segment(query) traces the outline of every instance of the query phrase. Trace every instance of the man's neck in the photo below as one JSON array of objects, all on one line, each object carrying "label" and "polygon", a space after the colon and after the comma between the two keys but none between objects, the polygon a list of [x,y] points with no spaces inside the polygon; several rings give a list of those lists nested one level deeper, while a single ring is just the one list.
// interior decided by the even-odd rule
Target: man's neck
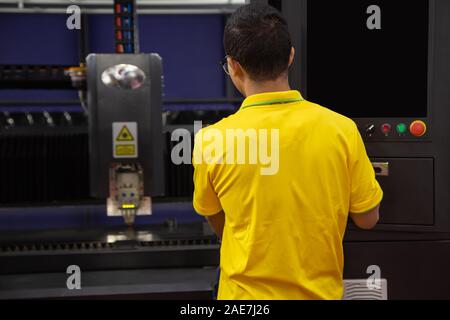
[{"label": "man's neck", "polygon": [[245,94],[247,97],[252,95],[270,92],[278,92],[289,91],[291,90],[288,79],[284,78],[274,80],[274,81],[257,82],[249,81],[245,89]]}]

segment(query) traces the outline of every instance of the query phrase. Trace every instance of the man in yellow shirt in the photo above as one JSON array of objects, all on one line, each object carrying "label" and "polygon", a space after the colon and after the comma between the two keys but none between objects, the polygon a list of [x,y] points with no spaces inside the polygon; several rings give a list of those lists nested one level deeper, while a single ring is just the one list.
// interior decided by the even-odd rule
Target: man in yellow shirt
[{"label": "man in yellow shirt", "polygon": [[360,228],[371,229],[378,223],[379,207],[383,193],[375,178],[375,173],[366,153],[359,131],[353,121],[328,109],[304,100],[298,91],[291,90],[288,80],[288,70],[293,61],[294,51],[286,22],[279,12],[270,6],[249,5],[239,8],[227,22],[224,35],[224,45],[227,55],[224,66],[236,87],[246,98],[238,112],[212,126],[201,130],[196,136],[194,152],[194,180],[195,188],[193,204],[196,211],[206,217],[222,241],[221,254],[221,270],[218,299],[341,299],[343,294],[343,239],[349,215]]}]

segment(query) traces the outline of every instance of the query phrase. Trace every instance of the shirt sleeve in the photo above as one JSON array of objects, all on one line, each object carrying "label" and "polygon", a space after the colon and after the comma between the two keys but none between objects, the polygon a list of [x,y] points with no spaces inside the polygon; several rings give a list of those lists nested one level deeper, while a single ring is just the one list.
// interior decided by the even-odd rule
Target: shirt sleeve
[{"label": "shirt sleeve", "polygon": [[350,165],[349,165],[351,185],[350,204],[350,212],[354,214],[366,213],[374,208],[381,203],[383,196],[383,192],[376,178],[376,175],[371,162],[368,157],[366,151],[362,138],[358,130],[355,125],[354,132],[354,142],[350,157]]},{"label": "shirt sleeve", "polygon": [[211,181],[210,167],[204,160],[202,152],[203,147],[201,138],[202,131],[198,132],[195,138],[193,157],[194,175],[193,178],[194,184],[193,207],[197,213],[203,216],[212,216],[217,214],[222,211],[222,207],[220,201]]}]

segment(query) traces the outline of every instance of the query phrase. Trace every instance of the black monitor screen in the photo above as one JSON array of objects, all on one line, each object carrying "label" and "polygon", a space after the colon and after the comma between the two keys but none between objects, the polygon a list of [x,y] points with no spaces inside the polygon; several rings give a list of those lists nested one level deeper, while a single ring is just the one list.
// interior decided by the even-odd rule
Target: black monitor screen
[{"label": "black monitor screen", "polygon": [[427,111],[429,2],[429,0],[367,0],[347,1],[309,0],[307,12],[307,99],[313,101],[347,116],[355,118],[390,117],[427,117]]}]

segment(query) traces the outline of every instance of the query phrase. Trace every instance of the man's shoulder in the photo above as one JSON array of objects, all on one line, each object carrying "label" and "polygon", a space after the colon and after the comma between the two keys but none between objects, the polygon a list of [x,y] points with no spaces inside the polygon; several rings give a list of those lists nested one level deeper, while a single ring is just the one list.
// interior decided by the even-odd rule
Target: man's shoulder
[{"label": "man's shoulder", "polygon": [[237,120],[239,120],[239,115],[240,114],[236,113],[224,118],[217,122],[211,125],[209,125],[205,127],[201,130],[203,134],[204,133],[214,130],[218,130],[220,131],[225,130],[236,125]]},{"label": "man's shoulder", "polygon": [[322,115],[329,118],[332,120],[337,121],[345,125],[351,126],[355,125],[354,121],[350,118],[337,112],[332,110],[332,107],[325,106],[312,102],[306,102],[314,106],[317,111],[318,112]]},{"label": "man's shoulder", "polygon": [[[338,131],[353,136],[358,129],[356,123],[350,118],[336,112],[329,108],[316,103],[305,100],[303,103],[305,103],[309,106],[308,110],[314,113],[313,118],[319,119],[320,125],[328,128],[333,131]],[[215,132],[224,132],[228,129],[241,125],[246,128],[249,121],[248,115],[243,113],[237,112],[209,126],[205,127],[201,130],[202,134],[209,133],[213,134]],[[295,117],[287,120],[298,121]],[[302,111],[302,108],[297,109]],[[300,118],[303,115],[299,115]]]},{"label": "man's shoulder", "polygon": [[[195,134],[195,145],[197,145],[201,142],[202,144],[206,144],[204,142],[204,137],[215,136],[219,134],[223,136],[223,134],[230,125],[234,122],[236,118],[235,119],[236,114],[233,114],[213,124],[204,126],[204,127],[197,132]],[[211,139],[206,139],[210,142]]]},{"label": "man's shoulder", "polygon": [[357,126],[355,122],[350,118],[334,111],[328,107],[323,106],[316,103],[310,102],[308,101],[307,103],[314,107],[315,112],[317,112],[321,119],[321,123],[324,125],[334,127],[338,129],[342,130],[348,133],[354,133],[355,130],[357,130]]}]

